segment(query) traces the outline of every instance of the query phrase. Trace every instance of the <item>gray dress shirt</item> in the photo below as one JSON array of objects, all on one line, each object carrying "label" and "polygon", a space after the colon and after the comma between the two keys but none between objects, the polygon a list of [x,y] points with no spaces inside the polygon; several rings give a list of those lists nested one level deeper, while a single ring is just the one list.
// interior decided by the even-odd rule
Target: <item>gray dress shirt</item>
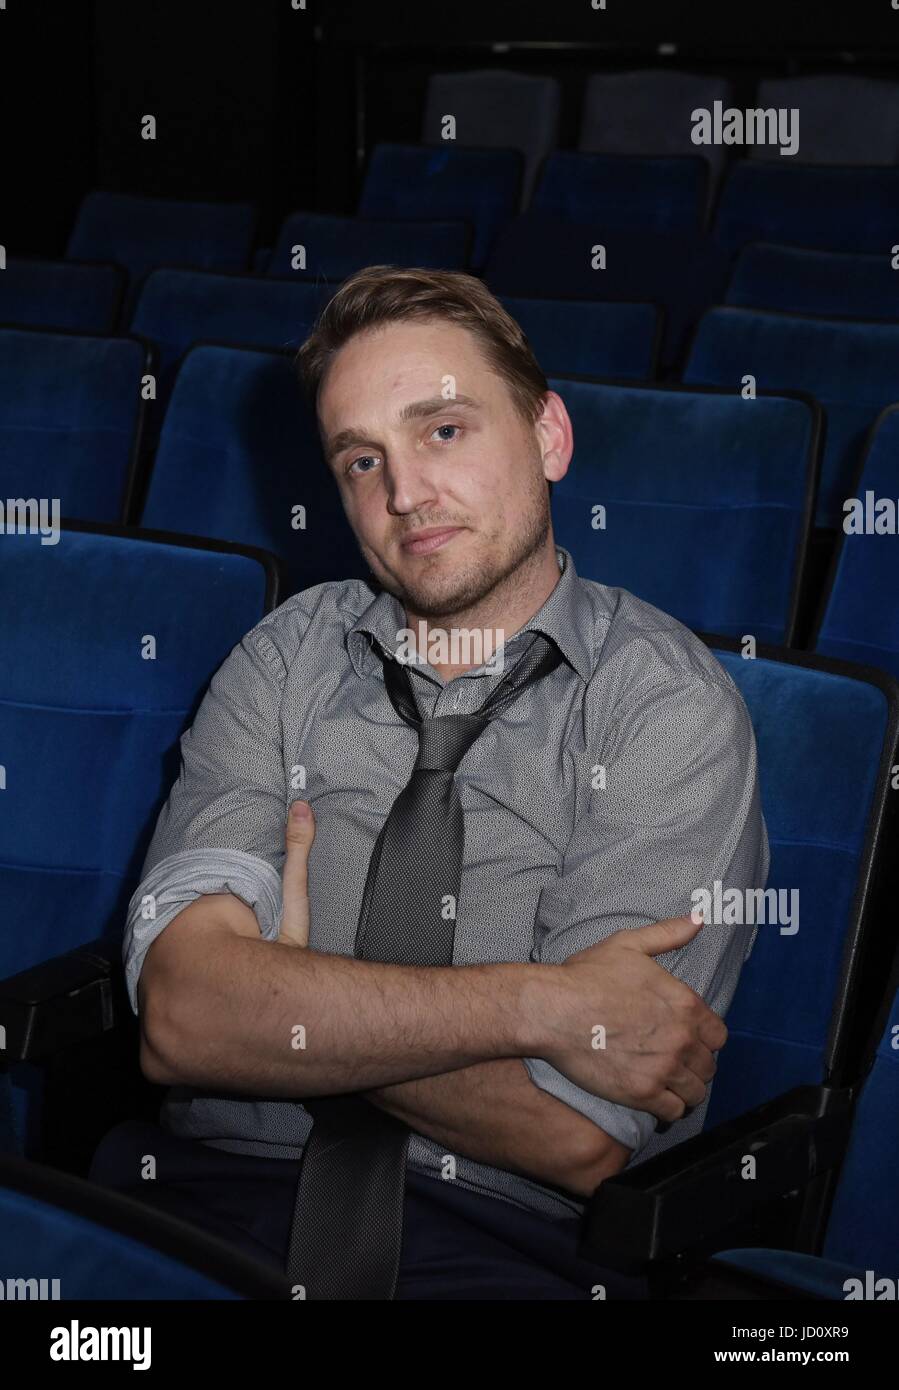
[{"label": "gray dress shirt", "polygon": [[[557,547],[561,578],[540,611],[504,645],[506,670],[540,631],[558,645],[565,660],[491,722],[462,760],[456,779],[465,816],[465,853],[455,932],[454,963],[558,962],[620,930],[689,913],[696,889],[765,887],[769,847],[760,805],[754,733],[744,704],[731,679],[702,643],[678,622],[626,592],[578,578],[570,553]],[[368,863],[378,832],[414,766],[419,738],[390,704],[374,642],[395,655],[407,619],[395,597],[352,579],[318,585],[296,595],[257,625],[232,651],[213,679],[192,727],[181,738],[181,773],[160,816],[128,914],[124,950],[130,1001],[137,1012],[137,983],[147,948],[178,912],[201,894],[231,891],[253,909],[266,940],[278,936],[286,808],[299,797],[313,804],[317,829],[309,860],[310,948],[352,956]],[[160,1120],[171,1132],[235,1152],[297,1159],[312,1124],[301,1102],[173,1088],[167,1094]],[[590,1095],[537,1056],[524,1061],[533,1082],[633,1149],[632,1165],[701,1131],[709,1100],[659,1134],[653,1115]],[[757,928],[709,924],[685,947],[656,958],[725,1015]],[[455,1154],[455,1180],[469,1188],[553,1217],[576,1217],[584,1207],[570,1194]],[[488,662],[446,683],[425,661],[408,666],[423,717],[476,711],[503,676]],[[446,1147],[413,1132],[409,1165],[436,1178],[448,1172]]]}]

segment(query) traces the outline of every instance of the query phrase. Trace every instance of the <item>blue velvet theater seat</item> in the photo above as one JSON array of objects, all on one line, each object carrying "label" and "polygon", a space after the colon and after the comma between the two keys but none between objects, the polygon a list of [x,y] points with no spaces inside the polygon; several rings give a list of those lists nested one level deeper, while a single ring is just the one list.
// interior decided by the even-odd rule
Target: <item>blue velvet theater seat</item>
[{"label": "blue velvet theater seat", "polygon": [[[525,297],[534,295],[570,299],[654,302],[665,307],[662,364],[668,368],[678,361],[688,330],[706,308],[722,300],[730,266],[730,256],[708,236],[640,231],[607,231],[597,223],[580,223],[531,212],[508,223],[497,238],[484,275],[493,292]],[[605,264],[598,258],[597,246],[604,247]]]},{"label": "blue velvet theater seat", "polygon": [[883,408],[899,398],[899,325],[797,317],[774,313],[723,307],[710,310],[699,324],[683,378],[685,382],[726,386],[740,393],[745,375],[754,375],[758,389],[804,391],[814,396],[826,409],[827,429],[816,522],[819,526],[836,527],[842,523],[842,505],[849,492],[867,432]]},{"label": "blue velvet theater seat", "polygon": [[[882,414],[872,434],[862,468],[851,492],[860,503],[864,529],[859,533],[842,532],[830,586],[814,647],[820,653],[884,669],[899,678],[899,535],[896,530],[899,507],[899,406],[891,406]],[[844,514],[843,523],[847,523],[854,510]],[[888,503],[877,512],[878,501]]]},{"label": "blue velvet theater seat", "polygon": [[609,376],[637,380],[648,380],[654,377],[661,329],[659,310],[654,304],[501,297],[501,302],[523,329],[544,372],[565,375]]},{"label": "blue velvet theater seat", "polygon": [[[275,245],[265,267],[265,275],[338,282],[365,266],[381,264],[462,270],[467,266],[471,229],[464,221],[369,220],[327,214],[299,212],[288,217],[282,225]],[[305,267],[293,264],[300,259],[294,247],[304,247]]]},{"label": "blue velvet theater seat", "polygon": [[73,262],[18,258],[10,258],[0,276],[0,323],[14,326],[50,328],[100,334],[111,333],[115,326],[125,285],[125,276],[120,268],[111,264],[82,264]]},{"label": "blue velvet theater seat", "polygon": [[329,580],[364,577],[368,572],[345,518],[334,479],[322,457],[315,417],[302,394],[290,354],[200,346],[190,351],[182,364],[166,414],[142,517],[142,526],[215,537],[269,549],[284,561],[293,591]]},{"label": "blue velvet theater seat", "polygon": [[446,143],[440,149],[419,145],[378,144],[372,152],[357,211],[362,218],[465,220],[473,227],[472,266],[482,266],[498,228],[519,210],[524,159],[518,150],[456,147]]},{"label": "blue velvet theater seat", "polygon": [[319,312],[334,290],[330,287],[292,279],[275,279],[174,270],[157,270],[146,278],[132,319],[131,330],[149,338],[159,347],[161,366],[160,400],[167,400],[181,354],[198,342],[213,342],[270,348],[298,348],[310,331]]},{"label": "blue velvet theater seat", "polygon": [[[106,935],[118,937],[158,812],[178,772],[178,737],[191,721],[210,678],[232,648],[277,602],[279,573],[272,557],[210,542],[185,543],[181,540],[74,523],[62,528],[57,545],[42,546],[37,535],[5,535],[0,552],[0,592],[6,617],[0,628],[0,741],[5,815],[0,822],[0,981]],[[30,1152],[40,1118],[40,1087],[31,1068],[11,1070],[15,1149]],[[0,1086],[0,1147],[11,1117]]]},{"label": "blue velvet theater seat", "polygon": [[899,1139],[899,996],[894,999],[853,1119],[849,1143],[829,1217],[821,1255],[754,1248],[724,1250],[714,1258],[713,1264],[763,1277],[802,1295],[844,1301],[849,1294],[854,1299],[895,1299],[899,1273],[899,1201],[895,1180],[895,1157]]},{"label": "blue velvet theater seat", "polygon": [[451,115],[455,122],[453,135],[460,145],[474,147],[512,148],[520,152],[524,159],[523,202],[528,201],[539,164],[556,143],[560,104],[560,87],[555,78],[494,69],[433,74],[429,77],[421,130],[422,144],[445,146],[446,116]]},{"label": "blue velvet theater seat", "polygon": [[763,243],[752,243],[743,248],[735,262],[725,301],[729,306],[775,310],[790,313],[873,320],[899,320],[899,277],[887,256],[818,251]]},{"label": "blue velvet theater seat", "polygon": [[796,164],[788,158],[775,163],[740,160],[733,165],[725,181],[714,224],[714,234],[724,247],[734,250],[751,241],[763,241],[836,251],[878,253],[886,256],[896,240],[896,214],[899,203],[899,168],[826,167]]},{"label": "blue velvet theater seat", "polygon": [[782,906],[795,909],[795,930],[781,931],[782,923],[762,923],[727,1017],[728,1036],[711,1093],[707,1129],[798,1086],[833,1077],[839,1086],[852,1071],[855,994],[863,945],[884,928],[879,902],[870,891],[871,877],[888,852],[881,828],[899,726],[899,691],[889,679],[869,672],[830,668],[822,659],[801,654],[790,659],[744,658],[740,652],[724,650],[710,638],[714,654],[735,681],[747,705],[756,734],[761,795],[772,855],[767,888],[783,892]]},{"label": "blue velvet theater seat", "polygon": [[[733,635],[754,634],[759,641],[782,642],[791,640],[809,527],[819,449],[820,412],[803,400],[767,396],[751,404],[724,393],[590,383],[554,378],[549,382],[566,404],[574,426],[575,454],[566,476],[554,484],[552,506],[555,534],[573,555],[580,575],[629,590],[696,629]],[[605,529],[594,529],[595,507],[605,508]]]},{"label": "blue velvet theater seat", "polygon": [[258,557],[221,547],[165,543],[122,532],[102,533],[80,526],[61,530],[58,544],[44,547],[37,536],[5,536],[0,554],[0,590],[6,615],[0,633],[0,726],[6,784],[2,794],[7,813],[0,824],[0,979],[119,928],[159,807],[177,772],[177,741],[214,671],[235,644],[267,611],[273,596],[272,569]]},{"label": "blue velvet theater seat", "polygon": [[109,338],[50,331],[0,328],[0,492],[1,499],[58,499],[60,516],[114,523],[122,519],[133,480],[143,421],[142,376],[152,368],[145,344],[129,337]]},{"label": "blue velvet theater seat", "polygon": [[247,268],[255,225],[254,208],[244,204],[177,201],[94,190],[82,200],[66,250],[67,259],[111,261],[123,266],[129,275],[132,295],[142,277],[156,266],[176,266],[225,271],[239,271]]},{"label": "blue velvet theater seat", "polygon": [[[850,73],[832,73],[770,79],[760,82],[754,106],[764,109],[799,109],[799,157],[804,163],[861,166],[896,165],[899,161],[899,84]],[[756,159],[780,159],[777,147],[759,145],[748,148],[749,157]]]},{"label": "blue velvet theater seat", "polygon": [[630,230],[667,233],[698,233],[703,227],[708,191],[709,168],[699,155],[667,158],[595,154],[557,150],[546,160],[531,203],[532,210],[574,222],[595,224],[598,234],[610,230]]}]

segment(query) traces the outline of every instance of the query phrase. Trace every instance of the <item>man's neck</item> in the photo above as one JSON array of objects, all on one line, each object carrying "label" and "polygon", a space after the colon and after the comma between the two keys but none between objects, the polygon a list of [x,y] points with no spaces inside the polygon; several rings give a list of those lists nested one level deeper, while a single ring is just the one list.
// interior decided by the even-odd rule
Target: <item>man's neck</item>
[{"label": "man's neck", "polygon": [[513,573],[481,602],[468,609],[428,619],[406,610],[406,624],[413,631],[416,650],[447,683],[467,671],[488,663],[496,649],[506,643],[530,621],[543,606],[559,581],[561,574],[554,541]]}]

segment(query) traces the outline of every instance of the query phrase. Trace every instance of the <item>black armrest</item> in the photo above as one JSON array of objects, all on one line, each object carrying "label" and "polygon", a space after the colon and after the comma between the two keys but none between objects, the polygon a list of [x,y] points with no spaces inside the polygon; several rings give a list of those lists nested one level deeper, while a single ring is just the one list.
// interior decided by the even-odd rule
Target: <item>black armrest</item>
[{"label": "black armrest", "polygon": [[124,981],[120,937],[103,937],[0,981],[0,1028],[5,1029],[5,1051],[0,1051],[0,1066],[47,1057],[74,1043],[99,1036],[132,1016]]},{"label": "black armrest", "polygon": [[[728,1229],[757,1216],[767,1204],[806,1187],[811,1180],[840,1163],[847,1141],[853,1096],[852,1090],[803,1085],[743,1115],[603,1182],[588,1204],[583,1221],[580,1250],[583,1257],[625,1272],[643,1271],[656,1262],[699,1250],[708,1252],[726,1247]],[[741,1175],[747,1153],[755,1158],[756,1176],[748,1180]]]}]

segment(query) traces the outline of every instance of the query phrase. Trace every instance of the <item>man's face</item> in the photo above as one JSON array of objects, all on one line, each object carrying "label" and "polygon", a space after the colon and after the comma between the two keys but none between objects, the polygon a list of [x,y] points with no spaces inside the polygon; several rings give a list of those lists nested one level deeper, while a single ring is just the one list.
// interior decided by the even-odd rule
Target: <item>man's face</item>
[{"label": "man's face", "polygon": [[[560,476],[545,427],[528,423],[516,410],[507,384],[490,369],[479,342],[468,330],[442,320],[395,323],[360,332],[340,349],[330,364],[318,397],[319,422],[329,464],[336,477],[347,516],[371,570],[383,586],[418,616],[433,619],[471,609],[546,545],[551,521],[546,478]],[[429,540],[428,533],[439,529],[447,533]]]}]

